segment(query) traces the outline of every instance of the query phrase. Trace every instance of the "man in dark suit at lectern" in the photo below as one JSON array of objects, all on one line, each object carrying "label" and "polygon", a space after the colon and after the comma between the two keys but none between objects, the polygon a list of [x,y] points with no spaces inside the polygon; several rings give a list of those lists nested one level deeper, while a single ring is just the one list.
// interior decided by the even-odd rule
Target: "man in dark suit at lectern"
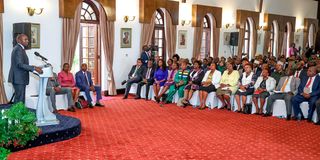
[{"label": "man in dark suit at lectern", "polygon": [[29,42],[28,37],[24,34],[19,34],[16,38],[16,42],[18,43],[14,46],[11,57],[11,66],[9,74],[8,82],[12,83],[13,87],[14,87],[15,93],[14,103],[21,102],[25,103],[25,93],[26,87],[29,83],[29,72],[31,72],[35,71],[41,74],[43,73],[42,68],[29,65],[29,61],[25,51],[25,47],[27,47]]}]

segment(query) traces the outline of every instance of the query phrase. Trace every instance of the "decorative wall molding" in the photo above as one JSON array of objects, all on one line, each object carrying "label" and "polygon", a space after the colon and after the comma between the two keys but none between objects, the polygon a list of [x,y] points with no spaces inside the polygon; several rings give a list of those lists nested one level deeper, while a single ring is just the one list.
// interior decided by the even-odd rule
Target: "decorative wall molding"
[{"label": "decorative wall molding", "polygon": [[286,25],[288,22],[291,23],[292,27],[292,31],[294,32],[296,27],[296,17],[288,16],[273,14],[265,13],[264,16],[264,23],[266,23],[266,26],[264,26],[264,30],[266,31],[270,31],[273,21],[275,21],[277,22],[279,26],[279,31],[284,33]]},{"label": "decorative wall molding", "polygon": [[249,17],[252,18],[255,24],[256,28],[256,30],[259,30],[259,22],[260,14],[259,12],[244,10],[237,10],[236,24],[236,28],[245,28],[245,26],[246,22]]},{"label": "decorative wall molding", "polygon": [[192,5],[192,27],[200,27],[202,22],[202,20],[206,14],[212,14],[212,15],[215,19],[216,24],[216,28],[221,28],[222,24],[222,8],[218,7],[210,6],[201,5],[197,4],[193,4],[195,5]]}]

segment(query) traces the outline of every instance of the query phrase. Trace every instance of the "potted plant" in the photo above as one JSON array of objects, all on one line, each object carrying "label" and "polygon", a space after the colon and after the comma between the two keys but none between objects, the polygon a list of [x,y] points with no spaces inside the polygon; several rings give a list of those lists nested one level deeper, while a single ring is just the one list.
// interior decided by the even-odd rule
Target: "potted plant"
[{"label": "potted plant", "polygon": [[13,147],[20,147],[26,145],[28,141],[33,140],[39,135],[40,131],[40,129],[36,126],[35,121],[36,123],[36,117],[34,112],[32,112],[28,109],[26,107],[23,103],[17,103],[8,109],[2,110],[0,112],[0,160],[6,159],[6,158],[10,153],[11,152],[7,149]]}]

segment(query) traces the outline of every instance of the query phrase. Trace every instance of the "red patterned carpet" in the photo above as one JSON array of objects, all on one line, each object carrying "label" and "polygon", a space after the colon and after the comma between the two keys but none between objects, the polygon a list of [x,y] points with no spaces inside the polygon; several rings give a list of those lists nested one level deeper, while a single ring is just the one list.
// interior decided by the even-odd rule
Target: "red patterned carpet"
[{"label": "red patterned carpet", "polygon": [[245,115],[218,109],[201,111],[190,107],[185,109],[172,105],[168,105],[161,107],[154,102],[142,100],[132,100],[134,99],[123,100],[118,96],[103,102],[106,108],[99,108],[79,110],[75,113],[65,112],[60,112],[63,114],[73,116],[81,119],[82,125],[82,132],[80,136],[70,140],[47,145],[16,152],[10,155],[9,160],[23,160],[27,159],[34,160],[51,160],[55,159],[60,160],[83,160],[130,159],[134,160],[141,159],[242,159],[305,159],[309,160],[314,159],[320,159],[320,127],[306,122],[287,121],[276,118],[265,118],[254,115]]}]

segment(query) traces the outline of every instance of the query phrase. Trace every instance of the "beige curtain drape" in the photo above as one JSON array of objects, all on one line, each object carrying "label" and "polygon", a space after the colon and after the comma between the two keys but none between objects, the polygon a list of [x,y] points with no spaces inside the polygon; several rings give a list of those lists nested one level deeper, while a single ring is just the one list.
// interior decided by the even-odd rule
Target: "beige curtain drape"
[{"label": "beige curtain drape", "polygon": [[168,57],[169,58],[173,58],[171,57],[175,54],[176,50],[177,32],[177,26],[172,24],[172,19],[168,11],[166,11],[164,12],[165,20],[165,32],[166,46]]},{"label": "beige curtain drape", "polygon": [[286,33],[284,33],[282,47],[280,56],[281,55],[282,55],[286,56],[287,48],[287,44],[288,34]]},{"label": "beige curtain drape", "polygon": [[142,52],[142,47],[145,45],[151,45],[152,38],[154,30],[155,23],[155,19],[156,11],[153,15],[150,23],[143,23],[142,25],[141,38],[140,45],[140,49]]},{"label": "beige curtain drape", "polygon": [[284,32],[280,31],[279,30],[278,37],[278,41],[277,54],[276,52],[277,59],[282,53],[281,54],[282,49],[284,36]]},{"label": "beige curtain drape", "polygon": [[213,46],[212,44],[213,48],[213,55],[214,57],[218,57],[219,55],[219,49],[220,33],[220,28],[213,27],[213,40],[212,42]]},{"label": "beige curtain drape", "polygon": [[251,48],[252,58],[254,58],[256,54],[257,50],[257,30],[255,29],[253,29],[252,34],[253,34],[252,37],[253,38],[252,41],[251,45],[252,47]]},{"label": "beige curtain drape", "polygon": [[239,30],[238,45],[238,51],[237,55],[241,57],[242,57],[242,49],[244,44],[245,30],[244,28],[240,28]]},{"label": "beige curtain drape", "polygon": [[202,25],[199,27],[194,27],[194,35],[193,50],[193,56],[191,56],[197,59],[200,59],[200,54],[202,39],[203,31],[203,27]]},{"label": "beige curtain drape", "polygon": [[67,63],[69,63],[71,69],[74,57],[79,34],[80,26],[81,7],[82,3],[80,3],[75,12],[75,15],[73,19],[67,18],[63,18],[62,27],[62,51],[61,62],[62,64]]},{"label": "beige curtain drape", "polygon": [[101,6],[99,7],[100,13],[100,24],[101,35],[102,45],[105,57],[106,63],[106,67],[108,74],[108,91],[109,95],[117,95],[114,77],[113,69],[114,49],[114,45],[115,35],[114,37],[115,30],[115,26],[113,21],[109,21],[108,22],[106,13],[103,7]]},{"label": "beige curtain drape", "polygon": [[270,31],[266,31],[265,30],[264,39],[263,54],[269,56],[269,49],[270,45],[271,33]]},{"label": "beige curtain drape", "polygon": [[3,20],[2,13],[0,13],[0,63],[1,61],[0,68],[0,76],[1,74],[0,79],[0,104],[4,104],[8,102],[7,99],[4,86],[4,80],[3,76],[4,78],[3,69]]}]

